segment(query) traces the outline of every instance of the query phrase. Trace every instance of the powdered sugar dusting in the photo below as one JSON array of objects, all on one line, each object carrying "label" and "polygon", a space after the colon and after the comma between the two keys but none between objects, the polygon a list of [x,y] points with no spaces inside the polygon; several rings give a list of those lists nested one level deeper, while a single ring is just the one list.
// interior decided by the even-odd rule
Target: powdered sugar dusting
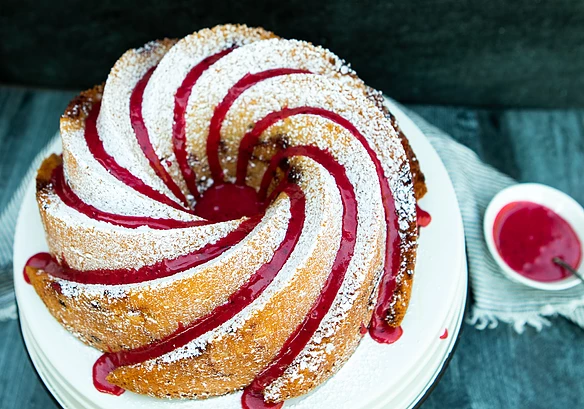
[{"label": "powdered sugar dusting", "polygon": [[[206,245],[215,243],[240,225],[240,221],[234,221],[177,229],[160,230],[142,226],[138,228],[127,228],[92,219],[64,204],[54,192],[49,192],[42,199],[44,203],[51,203],[46,209],[45,219],[49,217],[55,239],[49,241],[49,249],[60,259],[65,259],[70,267],[82,271],[100,269],[131,269],[153,264],[161,260],[170,259],[196,251]],[[104,255],[115,255],[115,257],[104,257]]]},{"label": "powdered sugar dusting", "polygon": [[[333,178],[320,165],[312,164],[306,164],[309,160],[303,159],[305,167],[309,167],[312,180],[301,179],[299,183],[306,196],[306,223],[298,242],[288,260],[274,280],[256,300],[233,318],[222,325],[199,338],[194,340],[185,347],[165,355],[154,361],[161,362],[170,362],[191,357],[191,353],[198,355],[204,348],[203,346],[211,342],[218,342],[225,336],[236,336],[236,331],[243,327],[245,322],[264,308],[272,299],[276,293],[285,293],[295,278],[295,275],[314,251],[315,247],[323,241],[317,238],[323,234],[323,230],[331,229],[340,234],[342,207],[339,193]],[[326,265],[332,265],[335,253],[339,245],[338,241],[334,243],[327,243],[332,249],[327,253],[328,258],[321,261]],[[332,225],[324,224],[325,211],[338,216],[333,218]],[[318,293],[326,276],[322,276],[320,280],[320,286],[311,292]],[[318,184],[312,183],[316,180],[320,182]]]},{"label": "powdered sugar dusting", "polygon": [[100,112],[97,122],[97,129],[105,149],[118,163],[147,184],[175,200],[178,200],[155,173],[139,145],[130,120],[130,97],[139,80],[153,67],[157,64],[172,46],[174,41],[167,40],[151,42],[145,48],[127,51],[116,63],[109,74],[104,90]]},{"label": "powdered sugar dusting", "polygon": [[[388,119],[368,97],[368,91],[349,66],[329,51],[302,41],[278,39],[265,30],[229,25],[194,33],[175,44],[171,40],[149,43],[144,48],[127,52],[113,68],[107,81],[97,128],[105,148],[119,164],[148,185],[172,198],[176,199],[152,169],[136,140],[129,117],[129,98],[135,86],[147,71],[158,64],[144,92],[142,113],[153,146],[161,162],[184,193],[188,192],[174,155],[172,135],[175,93],[191,69],[205,58],[231,47],[238,46],[207,69],[193,86],[186,113],[186,130],[188,159],[202,191],[212,185],[206,151],[209,126],[215,108],[244,75],[272,69],[290,68],[308,70],[313,74],[284,75],[264,80],[247,89],[233,104],[222,125],[219,157],[227,181],[234,182],[240,140],[264,116],[283,109],[308,106],[328,110],[349,121],[365,138],[380,160],[395,200],[403,254],[414,248],[416,238],[410,229],[415,220],[415,202],[409,165],[399,138]],[[380,256],[388,234],[376,168],[365,148],[346,128],[322,116],[302,114],[280,120],[263,133],[249,163],[247,183],[256,188],[270,158],[277,150],[290,146],[312,145],[328,152],[342,165],[355,192],[358,214],[357,236],[353,256],[338,294],[315,334],[283,375],[266,388],[265,397],[274,400],[283,399],[282,391],[293,382],[307,388],[324,379],[317,373],[328,356],[347,354],[337,351],[336,340],[341,325],[350,318],[358,299],[373,300],[383,270]],[[306,310],[319,294],[340,245],[343,208],[334,178],[320,165],[308,158],[295,157],[288,160],[306,197],[306,220],[299,241],[281,271],[260,296],[233,318],[178,349],[136,366],[147,372],[204,354],[210,344],[236,338],[258,316],[280,297],[304,297]],[[52,252],[78,270],[105,268],[135,268],[192,252],[225,236],[240,224],[241,220],[183,229],[156,230],[145,227],[130,229],[94,220],[67,207],[49,188],[38,197]],[[160,289],[216,269],[225,269],[224,283],[242,282],[268,260],[284,237],[290,218],[290,201],[283,195],[268,207],[260,224],[243,240],[213,260],[173,276],[136,284],[107,286],[80,284],[58,280],[63,298],[87,297],[123,300],[132,295],[149,296],[147,291]],[[93,157],[85,142],[83,116],[72,112],[86,105],[72,106],[71,119],[62,129],[65,176],[72,189],[85,202],[101,210],[124,215],[195,220],[199,218],[150,199],[117,180]],[[272,318],[291,332],[303,317],[278,310]],[[225,293],[215,300],[192,300],[203,311],[227,301]],[[396,281],[401,282],[412,260],[404,258]],[[320,267],[306,277],[305,272],[317,253]],[[131,322],[134,310],[122,312],[121,322]],[[137,379],[134,385],[148,393],[147,380]],[[295,288],[300,279],[309,279],[309,288]]]},{"label": "powdered sugar dusting", "polygon": [[[348,75],[343,76],[339,74],[340,70],[344,66],[342,60],[322,48],[313,46],[306,42],[291,40],[272,39],[253,43],[235,50],[221,59],[202,75],[194,87],[188,104],[187,115],[187,142],[189,150],[197,159],[195,166],[198,174],[209,176],[206,153],[206,143],[209,125],[215,108],[234,84],[248,73],[255,73],[271,69],[286,68],[304,69],[317,74],[337,77],[339,81],[355,82],[354,78]],[[235,157],[234,147],[229,139],[224,139],[225,146],[230,152],[228,156]],[[268,104],[275,93],[263,94],[261,98],[263,104]],[[230,123],[224,123],[222,128],[228,128]],[[297,74],[286,76],[291,79]]]},{"label": "powdered sugar dusting", "polygon": [[63,160],[64,170],[67,182],[71,188],[82,201],[93,206],[102,211],[123,215],[162,218],[170,218],[178,220],[199,220],[196,217],[153,200],[129,187],[109,173],[95,158],[89,150],[84,138],[85,122],[81,119],[77,119],[73,126],[61,126],[61,135],[63,147]]},{"label": "powdered sugar dusting", "polygon": [[182,175],[174,157],[171,139],[174,113],[174,97],[177,90],[191,69],[205,58],[221,51],[235,46],[239,47],[263,39],[273,37],[273,34],[262,29],[231,25],[224,25],[209,29],[205,29],[185,37],[178,42],[164,57],[154,72],[144,92],[143,115],[153,145],[159,157],[170,161],[166,165],[169,172],[182,188],[185,193],[187,193],[186,185],[182,179]]}]

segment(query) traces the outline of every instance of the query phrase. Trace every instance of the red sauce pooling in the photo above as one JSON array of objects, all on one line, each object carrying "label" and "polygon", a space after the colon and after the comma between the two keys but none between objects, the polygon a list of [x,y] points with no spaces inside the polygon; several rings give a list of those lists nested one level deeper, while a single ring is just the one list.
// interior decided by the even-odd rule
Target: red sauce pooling
[{"label": "red sauce pooling", "polygon": [[190,95],[193,87],[204,72],[212,65],[220,59],[234,50],[237,47],[232,47],[207,57],[193,67],[189,72],[178,89],[175,94],[174,118],[173,127],[173,148],[176,159],[184,179],[191,193],[195,198],[199,198],[200,194],[197,187],[195,173],[189,164],[186,143],[186,120],[185,115]]},{"label": "red sauce pooling", "polygon": [[23,271],[24,279],[26,283],[31,284],[30,279],[26,271],[27,267],[30,267],[36,269],[44,269],[46,265],[48,258],[51,258],[50,254],[46,253],[37,253],[29,258],[25,264]]},{"label": "red sauce pooling", "polygon": [[207,332],[221,325],[233,317],[256,299],[274,279],[293,251],[303,230],[305,217],[305,195],[297,185],[291,184],[282,189],[289,196],[291,217],[283,240],[274,253],[271,260],[262,266],[251,276],[249,280],[230,296],[227,302],[215,308],[212,312],[188,325],[179,327],[174,333],[163,339],[136,349],[105,354],[93,365],[94,385],[99,385],[98,389],[104,392],[116,394],[121,393],[117,388],[107,382],[106,378],[109,373],[119,367],[136,364],[168,353],[184,345]]},{"label": "red sauce pooling", "polygon": [[184,206],[189,206],[186,198],[179,187],[174,181],[162,164],[151,143],[148,131],[144,122],[142,111],[142,103],[144,91],[156,67],[154,66],[138,81],[130,97],[130,115],[131,123],[139,145],[152,168],[158,176],[175,196],[181,201]]},{"label": "red sauce pooling", "polygon": [[239,185],[228,183],[220,183],[214,185],[207,189],[197,202],[194,209],[195,214],[208,220],[219,222],[237,219],[247,216],[253,216],[259,214],[265,205],[260,201],[254,188],[244,185]]},{"label": "red sauce pooling", "polygon": [[111,394],[117,396],[119,396],[125,392],[125,389],[107,382],[106,377],[118,367],[112,358],[108,358],[108,354],[104,354],[96,361],[92,369],[92,373],[93,385],[99,392]]},{"label": "red sauce pooling", "polygon": [[447,329],[446,327],[443,333],[439,338],[442,340],[447,339],[449,334]]},{"label": "red sauce pooling", "polygon": [[557,256],[575,268],[578,268],[582,258],[581,242],[571,226],[561,217],[550,209],[539,204],[525,201],[519,201],[507,205],[500,211],[495,220],[493,230],[493,236],[496,247],[503,260],[516,272],[528,278],[543,282],[557,281],[572,276],[569,272],[552,261]]},{"label": "red sauce pooling", "polygon": [[420,227],[426,227],[430,224],[432,219],[430,214],[426,211],[420,208],[418,204],[416,204],[416,218],[417,226]]}]

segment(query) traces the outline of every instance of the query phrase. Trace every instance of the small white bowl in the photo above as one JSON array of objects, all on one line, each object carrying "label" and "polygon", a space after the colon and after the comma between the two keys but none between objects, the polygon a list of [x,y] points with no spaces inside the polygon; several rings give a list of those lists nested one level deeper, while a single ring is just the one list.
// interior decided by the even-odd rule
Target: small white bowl
[{"label": "small white bowl", "polygon": [[[584,209],[571,197],[558,190],[545,185],[533,183],[512,185],[498,193],[491,201],[486,210],[483,223],[484,234],[486,242],[491,253],[505,275],[513,281],[535,288],[543,290],[564,290],[578,285],[582,280],[572,275],[561,280],[550,282],[543,282],[530,279],[518,273],[508,266],[499,253],[494,242],[493,229],[496,217],[503,207],[513,202],[522,201],[528,201],[542,205],[554,211],[569,223],[582,243],[584,236]],[[584,273],[583,263],[577,268],[580,273]]]}]

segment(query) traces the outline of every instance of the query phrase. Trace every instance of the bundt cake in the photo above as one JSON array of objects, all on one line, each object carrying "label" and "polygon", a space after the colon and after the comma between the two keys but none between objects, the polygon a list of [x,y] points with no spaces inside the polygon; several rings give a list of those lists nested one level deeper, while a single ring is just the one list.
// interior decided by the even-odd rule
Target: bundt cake
[{"label": "bundt cake", "polygon": [[50,252],[31,256],[24,273],[57,321],[83,342],[104,352],[93,368],[94,384],[100,391],[119,394],[127,390],[156,397],[201,398],[225,394],[245,388],[241,403],[248,408],[279,406],[284,400],[309,392],[334,374],[347,360],[368,331],[377,342],[394,342],[398,337],[411,292],[417,242],[416,202],[425,192],[424,176],[408,143],[377,92],[366,86],[346,63],[327,50],[302,41],[282,39],[264,29],[227,24],[196,32],[179,41],[164,39],[127,52],[116,62],[105,83],[81,94],[71,102],[61,119],[62,155],[47,157],[37,173],[37,198]]}]

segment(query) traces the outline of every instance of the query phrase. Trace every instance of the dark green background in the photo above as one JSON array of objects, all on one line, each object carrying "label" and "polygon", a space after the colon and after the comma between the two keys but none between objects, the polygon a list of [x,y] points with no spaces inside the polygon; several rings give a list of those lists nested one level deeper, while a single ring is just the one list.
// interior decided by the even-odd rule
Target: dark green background
[{"label": "dark green background", "polygon": [[357,72],[371,85],[404,102],[498,106],[551,107],[584,106],[584,2],[573,0],[386,0],[351,1],[347,0],[229,1],[224,0],[206,1],[66,1],[0,0],[0,82],[4,83],[77,89],[89,87],[104,80],[112,64],[126,49],[139,46],[152,39],[166,37],[181,37],[200,28],[227,22],[238,22],[263,26],[285,37],[304,39],[327,47],[352,63]]}]

